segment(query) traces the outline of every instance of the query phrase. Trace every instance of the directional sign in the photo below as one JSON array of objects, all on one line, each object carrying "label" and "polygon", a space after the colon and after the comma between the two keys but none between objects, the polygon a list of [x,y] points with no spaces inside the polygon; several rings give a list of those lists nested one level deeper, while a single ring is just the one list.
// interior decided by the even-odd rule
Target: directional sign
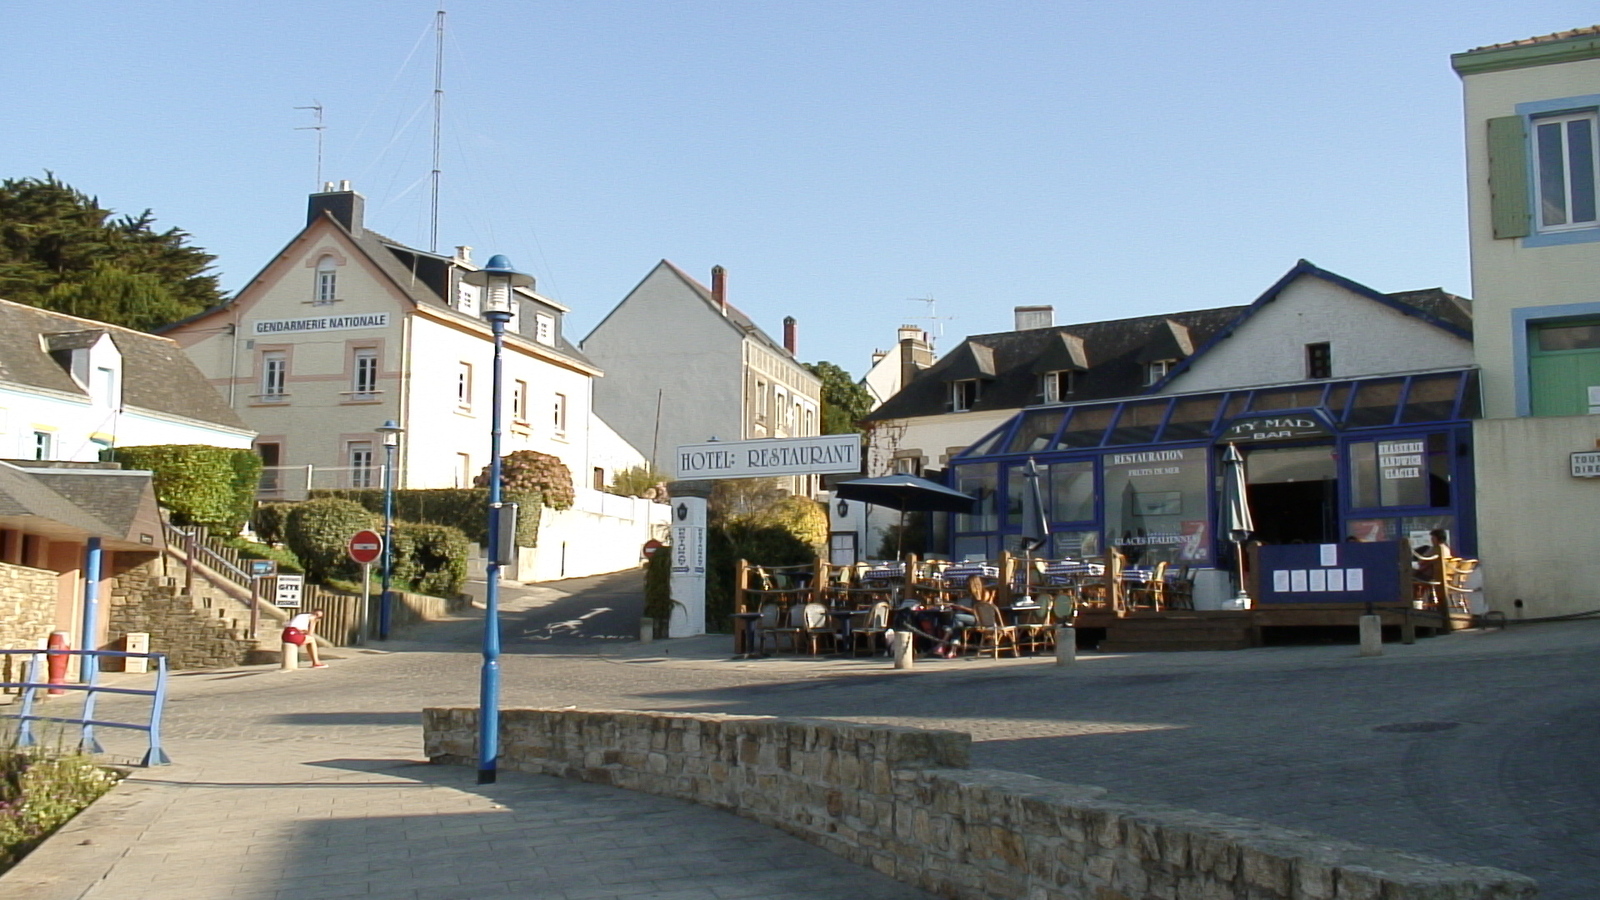
[{"label": "directional sign", "polygon": [[348,548],[349,555],[356,563],[369,564],[375,561],[382,555],[383,545],[382,535],[370,530],[364,530],[356,533],[349,541]]},{"label": "directional sign", "polygon": [[302,599],[304,580],[304,576],[297,574],[279,574],[276,579],[275,605],[281,608],[300,608]]}]

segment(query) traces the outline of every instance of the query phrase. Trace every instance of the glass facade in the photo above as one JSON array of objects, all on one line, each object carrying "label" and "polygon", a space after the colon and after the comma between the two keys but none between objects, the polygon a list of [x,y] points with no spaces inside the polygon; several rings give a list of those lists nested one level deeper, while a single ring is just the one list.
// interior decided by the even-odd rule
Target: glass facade
[{"label": "glass facade", "polygon": [[1231,551],[1217,523],[1224,442],[1233,439],[1246,455],[1250,484],[1259,491],[1252,505],[1258,519],[1277,517],[1276,527],[1258,521],[1258,535],[1278,534],[1283,542],[1414,539],[1434,528],[1445,528],[1457,553],[1476,555],[1471,503],[1471,420],[1479,414],[1476,370],[1460,370],[1398,376],[1024,410],[951,462],[951,485],[980,499],[976,513],[951,518],[950,549],[954,559],[991,558],[1017,546],[1025,481],[1020,470],[1031,457],[1039,467],[1051,530],[1050,555],[1059,558],[1098,556],[1109,546],[1119,547],[1130,563],[1198,567],[1222,565]]}]

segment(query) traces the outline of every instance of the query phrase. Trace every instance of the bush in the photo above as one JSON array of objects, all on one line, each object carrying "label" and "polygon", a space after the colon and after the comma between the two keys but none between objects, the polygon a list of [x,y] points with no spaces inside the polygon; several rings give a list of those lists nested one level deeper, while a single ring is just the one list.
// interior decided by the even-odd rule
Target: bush
[{"label": "bush", "polygon": [[53,754],[31,749],[10,748],[0,752],[0,873],[9,868],[63,824],[112,787],[118,779],[117,774],[96,765],[90,755],[79,753]]},{"label": "bush", "polygon": [[791,496],[776,487],[776,482],[768,479],[723,480],[715,486],[708,508],[706,611],[708,629],[730,631],[735,595],[736,562],[741,558],[758,565],[779,566],[813,564],[826,547],[828,529],[826,509],[821,504],[808,498]]},{"label": "bush", "polygon": [[283,543],[288,513],[295,507],[293,503],[261,503],[257,505],[251,519],[252,527],[258,539],[265,544]]},{"label": "bush", "polygon": [[665,500],[664,484],[670,479],[665,475],[646,465],[629,468],[616,472],[610,485],[606,488],[606,492],[618,495],[660,500]]},{"label": "bush", "polygon": [[114,448],[110,457],[125,468],[153,471],[154,489],[159,502],[170,511],[174,524],[201,525],[220,534],[237,535],[252,513],[261,472],[261,460],[252,450],[223,448],[206,445],[150,445]]},{"label": "bush", "polygon": [[665,546],[657,550],[645,565],[644,600],[644,617],[656,623],[656,636],[664,636],[666,625],[670,620],[673,608],[677,605],[671,596],[670,587],[671,565],[671,547]]},{"label": "bush", "polygon": [[328,498],[308,500],[296,505],[286,519],[285,542],[304,567],[308,578],[314,581],[325,581],[330,578],[358,579],[359,567],[348,556],[348,540],[360,530],[381,528],[381,520],[359,504],[348,500]]},{"label": "bush", "polygon": [[398,577],[403,559],[405,564],[405,581],[417,593],[446,598],[452,598],[460,594],[467,577],[467,557],[470,551],[469,542],[459,529],[431,524],[403,523],[395,525],[395,572]]},{"label": "bush", "polygon": [[[485,545],[487,541],[487,489],[421,489],[396,491],[394,495],[394,516],[396,520],[449,526],[460,530],[470,542]],[[541,505],[538,495],[519,494],[507,491],[502,501],[519,503],[517,542],[519,546],[536,547]],[[312,499],[338,498],[356,502],[380,517],[384,508],[384,496],[382,490],[342,489],[311,491]]]},{"label": "bush", "polygon": [[[506,494],[539,494],[544,505],[558,510],[571,508],[575,500],[575,495],[571,473],[558,457],[532,450],[518,450],[501,458],[501,486]],[[486,465],[474,482],[475,487],[488,489],[490,468]]]}]

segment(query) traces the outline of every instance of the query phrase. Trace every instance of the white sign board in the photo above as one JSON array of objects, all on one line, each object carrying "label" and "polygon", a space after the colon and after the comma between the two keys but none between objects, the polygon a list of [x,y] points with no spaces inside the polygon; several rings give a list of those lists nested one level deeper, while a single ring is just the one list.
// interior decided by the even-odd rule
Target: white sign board
[{"label": "white sign board", "polygon": [[1576,477],[1600,477],[1600,451],[1571,452],[1571,476]]},{"label": "white sign board", "polygon": [[251,323],[251,334],[257,337],[277,334],[349,330],[386,327],[389,323],[389,312],[381,313],[312,317],[296,319],[268,320],[258,320]]},{"label": "white sign board", "polygon": [[279,574],[276,579],[275,605],[281,608],[299,608],[302,604],[302,597],[304,576],[299,574]]},{"label": "white sign board", "polygon": [[677,456],[677,479],[682,480],[703,480],[793,475],[856,473],[862,471],[861,438],[859,434],[845,434],[783,439],[772,439],[680,445]]},{"label": "white sign board", "polygon": [[669,624],[669,636],[674,638],[694,636],[705,633],[706,543],[707,502],[704,498],[684,497],[674,499],[672,504],[671,545],[666,551],[671,553],[670,593],[674,604]]}]

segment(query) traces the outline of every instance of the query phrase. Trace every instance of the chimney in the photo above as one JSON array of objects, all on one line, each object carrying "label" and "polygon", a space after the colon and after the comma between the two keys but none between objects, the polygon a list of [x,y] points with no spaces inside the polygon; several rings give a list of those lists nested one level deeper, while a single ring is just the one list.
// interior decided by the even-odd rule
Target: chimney
[{"label": "chimney", "polygon": [[722,314],[727,316],[726,279],[726,273],[724,268],[719,265],[712,268],[712,296]]},{"label": "chimney", "polygon": [[1020,331],[1054,327],[1053,306],[1044,306],[1019,306],[1014,308],[1014,314],[1015,330]]},{"label": "chimney", "polygon": [[899,329],[900,381],[897,390],[902,389],[911,383],[926,369],[932,366],[934,361],[932,348],[926,332],[916,326],[904,325]]},{"label": "chimney", "polygon": [[792,316],[788,316],[783,320],[784,332],[783,343],[786,350],[792,358],[797,352],[797,324],[796,319]]},{"label": "chimney", "polygon": [[310,195],[308,209],[307,225],[315,222],[325,212],[330,214],[350,231],[357,236],[363,232],[364,197],[350,189],[350,182],[346,180],[337,183],[329,182],[324,185],[324,191]]}]

